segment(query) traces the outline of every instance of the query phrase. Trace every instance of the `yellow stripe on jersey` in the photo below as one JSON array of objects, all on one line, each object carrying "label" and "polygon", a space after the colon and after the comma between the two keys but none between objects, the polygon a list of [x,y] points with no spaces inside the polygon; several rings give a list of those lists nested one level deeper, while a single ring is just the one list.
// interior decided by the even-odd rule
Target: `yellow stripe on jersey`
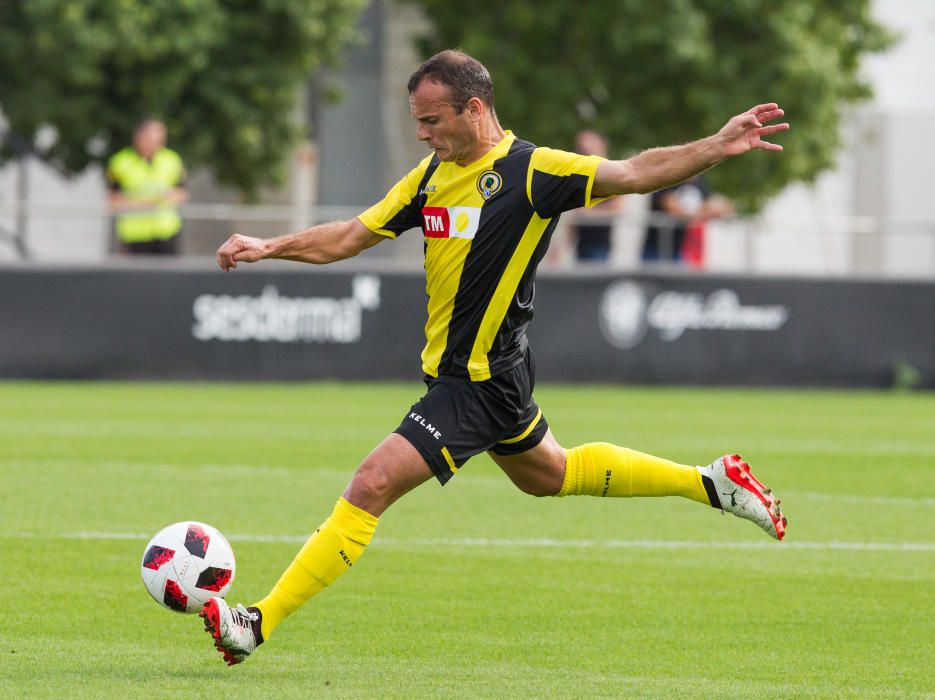
[{"label": "yellow stripe on jersey", "polygon": [[490,378],[491,374],[487,354],[493,345],[494,340],[512,302],[520,281],[527,268],[535,250],[550,221],[533,214],[531,219],[503,274],[498,283],[496,289],[483,318],[473,346],[468,364],[468,372],[472,381],[482,381]]},{"label": "yellow stripe on jersey", "polygon": [[472,239],[427,239],[425,246],[425,266],[427,277],[426,287],[429,298],[428,305],[428,319],[425,327],[426,343],[421,355],[423,370],[431,376],[438,376],[438,368],[447,345],[449,328],[454,309],[454,302],[460,285],[464,262],[472,244]]},{"label": "yellow stripe on jersey", "polygon": [[[396,238],[401,231],[389,229],[389,224],[402,212],[408,207],[412,207],[413,201],[418,195],[418,187],[433,157],[430,155],[422,161],[393,187],[383,199],[358,216],[363,225],[374,233],[392,238]],[[407,228],[418,224],[416,219],[412,216],[412,220]]]},{"label": "yellow stripe on jersey", "polygon": [[539,422],[542,416],[541,407],[535,417],[521,434],[515,437],[500,441],[499,444],[511,444],[520,442],[528,436]]}]

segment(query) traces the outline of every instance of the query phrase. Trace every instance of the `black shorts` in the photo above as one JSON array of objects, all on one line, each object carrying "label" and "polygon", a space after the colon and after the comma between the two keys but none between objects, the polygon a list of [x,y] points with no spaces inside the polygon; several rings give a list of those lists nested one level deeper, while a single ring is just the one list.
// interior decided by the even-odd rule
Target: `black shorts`
[{"label": "black shorts", "polygon": [[443,486],[471,456],[490,450],[499,455],[520,454],[538,445],[548,429],[548,423],[531,395],[534,385],[534,369],[531,357],[527,350],[526,360],[513,369],[481,382],[473,382],[467,378],[445,376],[424,378],[429,390],[410,410],[395,432],[407,439],[422,455]]}]

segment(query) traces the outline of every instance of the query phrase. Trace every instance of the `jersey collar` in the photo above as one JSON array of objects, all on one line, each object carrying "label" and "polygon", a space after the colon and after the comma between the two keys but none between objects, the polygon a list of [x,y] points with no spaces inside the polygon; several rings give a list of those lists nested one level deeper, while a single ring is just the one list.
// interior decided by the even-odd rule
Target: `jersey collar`
[{"label": "jersey collar", "polygon": [[516,138],[514,134],[509,130],[505,130],[505,136],[489,151],[483,156],[477,160],[466,166],[461,166],[454,163],[449,164],[464,171],[479,170],[488,169],[492,163],[506,155]]}]

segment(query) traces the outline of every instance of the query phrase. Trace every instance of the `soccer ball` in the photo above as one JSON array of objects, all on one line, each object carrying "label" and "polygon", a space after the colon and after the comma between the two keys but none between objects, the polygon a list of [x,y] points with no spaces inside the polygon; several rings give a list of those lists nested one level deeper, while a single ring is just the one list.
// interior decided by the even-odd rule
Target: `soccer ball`
[{"label": "soccer ball", "polygon": [[145,548],[141,564],[142,579],[148,591],[156,602],[171,610],[186,613],[200,612],[208,598],[215,596],[224,597],[230,589],[235,575],[235,560],[233,552],[226,538],[215,528],[200,522],[187,521],[169,525],[154,536]]}]

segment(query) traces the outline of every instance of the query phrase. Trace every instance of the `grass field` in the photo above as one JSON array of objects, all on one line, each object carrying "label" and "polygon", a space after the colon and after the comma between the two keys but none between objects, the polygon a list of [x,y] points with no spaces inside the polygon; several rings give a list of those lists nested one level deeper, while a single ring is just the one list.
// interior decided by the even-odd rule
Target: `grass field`
[{"label": "grass field", "polygon": [[935,396],[918,394],[544,387],[536,392],[559,440],[568,446],[601,438],[689,463],[707,462],[727,451],[740,451],[781,497],[791,525],[786,542],[776,544],[751,524],[680,499],[534,499],[516,491],[485,456],[473,459],[445,489],[427,483],[384,515],[373,544],[351,572],[287,621],[248,663],[228,670],[195,617],[171,613],[152,603],[139,578],[139,562],[146,539],[168,522],[201,519],[228,534],[239,560],[231,601],[248,603],[264,595],[308,535],[326,516],[357,463],[398,422],[421,388],[417,385],[207,385],[2,383],[0,398],[0,697],[513,698],[676,697],[935,697]]}]

